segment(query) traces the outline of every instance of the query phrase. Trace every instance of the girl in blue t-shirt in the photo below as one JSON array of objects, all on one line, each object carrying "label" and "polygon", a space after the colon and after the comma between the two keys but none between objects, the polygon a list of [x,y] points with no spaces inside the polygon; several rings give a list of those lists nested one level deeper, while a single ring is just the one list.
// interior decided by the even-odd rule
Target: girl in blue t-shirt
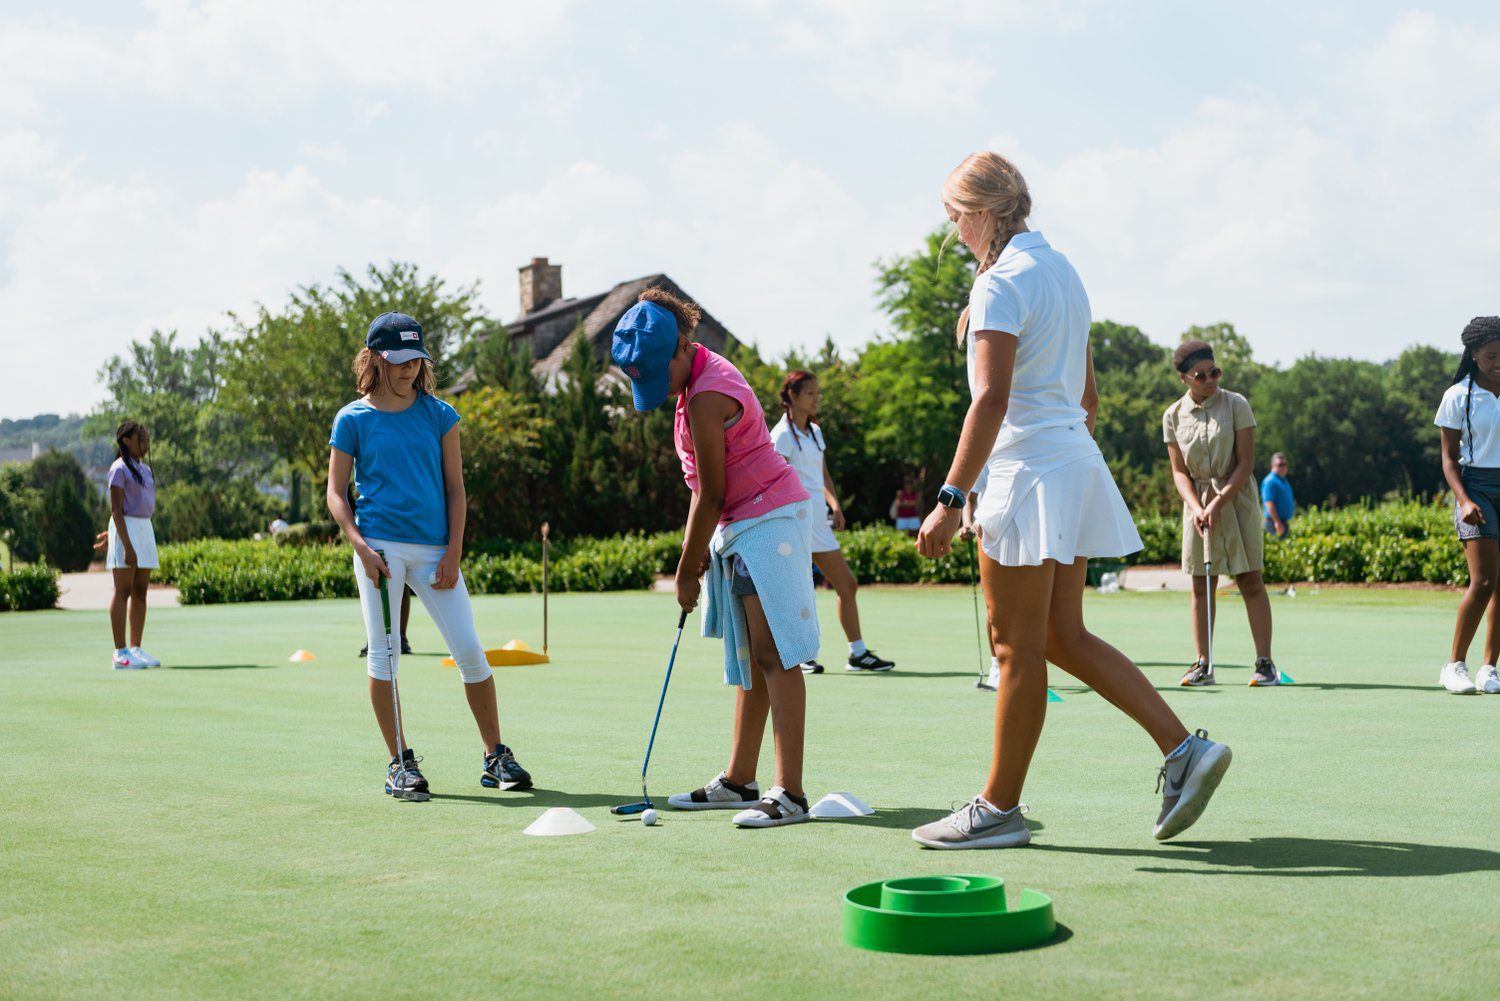
[{"label": "girl in blue t-shirt", "polygon": [[[355,571],[368,640],[367,670],[371,703],[390,756],[385,792],[404,800],[427,801],[430,791],[410,745],[399,750],[391,683],[399,652],[387,663],[379,580],[387,577],[389,595],[400,595],[408,585],[416,592],[441,634],[462,676],[466,697],[484,745],[482,786],[529,789],[531,778],[501,739],[494,679],[475,628],[461,568],[466,506],[456,410],[432,395],[435,384],[421,326],[407,314],[387,312],[373,320],[354,367],[360,397],[337,413],[331,433],[327,502],[331,514],[353,546]],[[350,508],[347,491],[352,469],[360,498],[357,514]]]}]

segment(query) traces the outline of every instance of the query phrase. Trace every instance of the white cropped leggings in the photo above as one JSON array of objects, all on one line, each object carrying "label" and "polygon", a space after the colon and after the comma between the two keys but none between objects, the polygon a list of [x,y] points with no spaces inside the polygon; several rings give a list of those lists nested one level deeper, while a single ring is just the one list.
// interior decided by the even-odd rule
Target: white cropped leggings
[{"label": "white cropped leggings", "polygon": [[353,559],[368,643],[367,673],[371,678],[389,682],[400,655],[399,617],[401,597],[408,583],[417,595],[438,629],[466,684],[480,683],[493,675],[474,625],[469,597],[462,574],[453,589],[436,589],[429,582],[429,578],[446,551],[446,547],[367,539],[372,548],[382,551],[391,575],[387,582],[392,630],[392,664],[388,665],[379,583],[369,578],[357,554]]}]

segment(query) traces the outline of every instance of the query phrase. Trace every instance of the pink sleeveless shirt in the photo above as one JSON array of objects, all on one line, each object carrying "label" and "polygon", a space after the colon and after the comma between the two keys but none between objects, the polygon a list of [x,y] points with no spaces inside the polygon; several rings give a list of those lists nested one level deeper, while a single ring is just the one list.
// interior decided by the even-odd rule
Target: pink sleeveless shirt
[{"label": "pink sleeveless shirt", "polygon": [[718,392],[738,402],[743,410],[737,422],[725,431],[725,502],[720,524],[753,518],[785,505],[809,498],[795,471],[774,448],[759,401],[740,372],[729,361],[698,344],[687,386],[677,404],[674,423],[674,441],[688,487],[697,494],[699,487],[694,446],[689,426],[687,407],[692,397],[703,391]]}]

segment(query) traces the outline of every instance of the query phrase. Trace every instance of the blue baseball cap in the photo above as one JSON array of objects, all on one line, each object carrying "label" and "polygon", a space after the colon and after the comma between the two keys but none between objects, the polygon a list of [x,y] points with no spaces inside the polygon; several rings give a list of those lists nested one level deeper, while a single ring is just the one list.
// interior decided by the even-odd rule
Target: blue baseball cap
[{"label": "blue baseball cap", "polygon": [[636,411],[649,411],[660,407],[668,397],[670,385],[669,366],[678,346],[678,324],[673,314],[654,302],[637,302],[622,316],[613,333],[611,357],[631,380]]},{"label": "blue baseball cap", "polygon": [[432,360],[430,355],[426,352],[422,326],[411,316],[398,312],[384,312],[371,322],[365,343],[366,347],[376,352],[386,361],[392,364],[401,364],[414,359]]}]

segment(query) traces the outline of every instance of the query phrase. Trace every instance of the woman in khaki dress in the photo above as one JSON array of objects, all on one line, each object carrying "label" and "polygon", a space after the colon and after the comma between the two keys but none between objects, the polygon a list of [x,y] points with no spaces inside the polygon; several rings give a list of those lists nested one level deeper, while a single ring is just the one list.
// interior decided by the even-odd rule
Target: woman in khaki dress
[{"label": "woman in khaki dress", "polygon": [[[1182,570],[1193,577],[1192,616],[1197,657],[1180,684],[1195,687],[1216,683],[1207,654],[1210,640],[1204,602],[1216,611],[1217,574],[1224,571],[1234,578],[1245,605],[1257,655],[1250,686],[1272,686],[1280,683],[1280,674],[1271,658],[1272,614],[1262,574],[1264,540],[1261,511],[1253,481],[1255,418],[1245,397],[1219,387],[1220,369],[1216,366],[1211,345],[1194,339],[1179,345],[1172,362],[1188,392],[1164,412],[1163,435],[1169,452],[1174,482],[1183,501]],[[1208,541],[1215,577],[1209,582],[1204,557],[1205,537]]]}]

